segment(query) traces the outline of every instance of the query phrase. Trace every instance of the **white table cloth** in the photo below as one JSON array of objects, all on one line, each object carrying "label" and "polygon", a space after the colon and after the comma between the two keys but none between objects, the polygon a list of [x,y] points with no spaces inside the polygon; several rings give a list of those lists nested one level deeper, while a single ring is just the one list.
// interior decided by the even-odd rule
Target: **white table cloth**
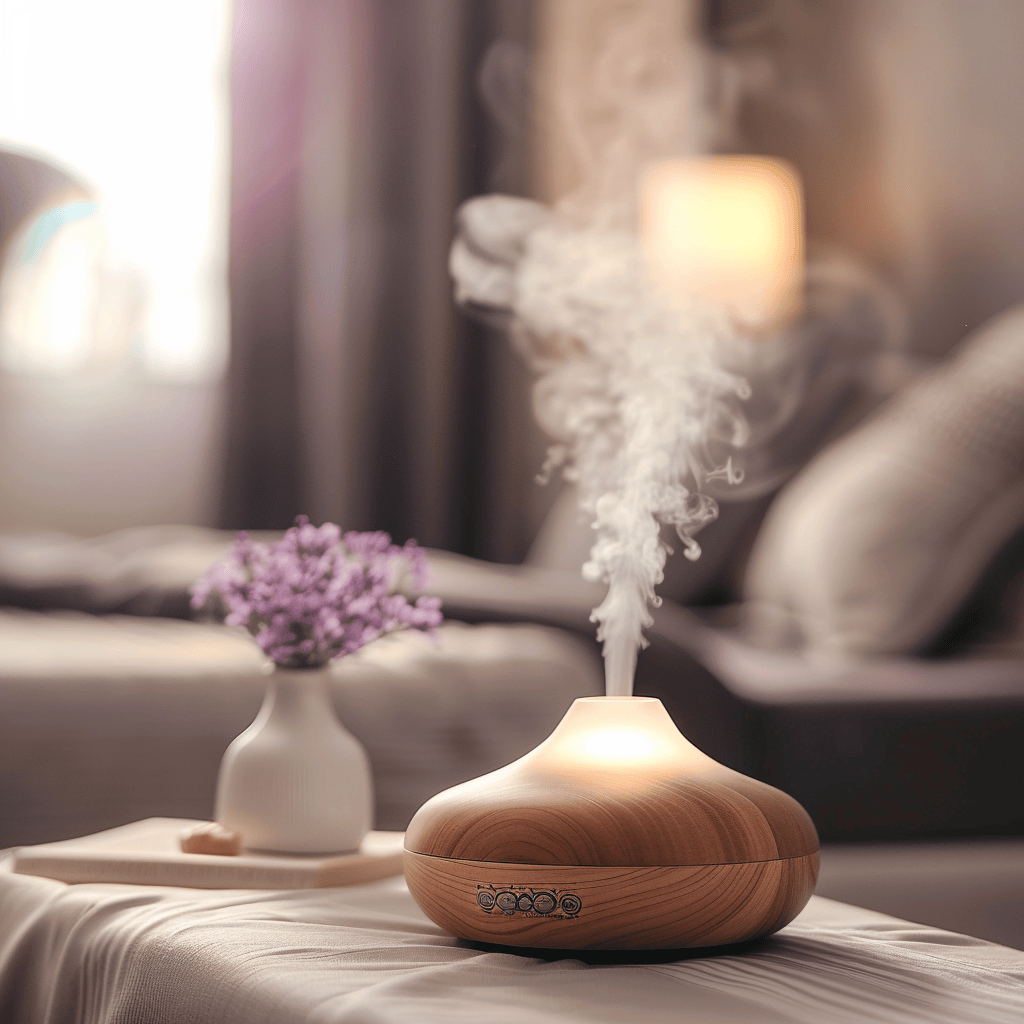
[{"label": "white table cloth", "polygon": [[418,1024],[742,1024],[835,1024],[881,1022],[896,1024],[1019,1024],[1024,1018],[1024,953],[816,897],[795,922],[765,943],[723,955],[660,963],[588,963],[579,958],[543,959],[470,947],[444,934],[419,912],[401,877],[358,887],[302,892],[207,891],[92,884],[74,886],[0,870],[0,1020],[14,1024],[82,1022],[115,1024],[312,1024],[414,1022]]}]

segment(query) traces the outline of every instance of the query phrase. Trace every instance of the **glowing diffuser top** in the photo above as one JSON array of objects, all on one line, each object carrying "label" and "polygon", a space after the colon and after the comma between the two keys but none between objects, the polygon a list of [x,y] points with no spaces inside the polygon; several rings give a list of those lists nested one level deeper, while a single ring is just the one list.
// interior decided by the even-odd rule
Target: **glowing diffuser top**
[{"label": "glowing diffuser top", "polygon": [[799,312],[803,282],[803,211],[801,183],[794,169],[786,162],[762,157],[720,156],[662,161],[648,166],[640,185],[640,229],[645,252],[655,279],[671,294],[725,307],[738,321],[753,327],[768,327]]},{"label": "glowing diffuser top", "polygon": [[486,862],[608,866],[731,864],[815,855],[819,843],[811,820],[797,802],[784,793],[723,766],[696,748],[680,733],[658,699],[639,697],[597,697],[577,699],[548,739],[512,765],[439,794],[426,803],[414,817],[406,833],[406,849],[431,856]]}]

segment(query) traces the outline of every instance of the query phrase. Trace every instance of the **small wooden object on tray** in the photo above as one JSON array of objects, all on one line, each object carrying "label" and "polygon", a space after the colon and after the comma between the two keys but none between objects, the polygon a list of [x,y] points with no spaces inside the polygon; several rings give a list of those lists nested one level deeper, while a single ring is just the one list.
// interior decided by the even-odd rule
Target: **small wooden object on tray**
[{"label": "small wooden object on tray", "polygon": [[12,870],[19,873],[39,875],[71,883],[106,882],[216,889],[293,889],[353,885],[401,874],[403,832],[369,832],[357,852],[338,855],[282,855],[244,851],[236,856],[182,852],[180,845],[181,832],[206,824],[195,820],[154,817],[85,837],[15,849]]},{"label": "small wooden object on tray", "polygon": [[179,844],[182,852],[192,854],[207,854],[223,856],[239,856],[242,852],[242,841],[239,833],[218,822],[203,822],[183,828],[179,834]]}]

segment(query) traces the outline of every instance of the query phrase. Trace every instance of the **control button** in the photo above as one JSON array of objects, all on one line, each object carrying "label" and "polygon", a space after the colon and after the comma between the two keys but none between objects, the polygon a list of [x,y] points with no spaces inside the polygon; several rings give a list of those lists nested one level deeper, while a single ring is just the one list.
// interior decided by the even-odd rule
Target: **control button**
[{"label": "control button", "polygon": [[579,913],[582,904],[580,899],[576,894],[569,893],[562,896],[559,902],[560,907],[563,912],[567,914],[574,915]]},{"label": "control button", "polygon": [[551,912],[555,908],[556,904],[555,898],[551,893],[545,892],[535,893],[533,900],[533,909],[539,914],[545,915]]},{"label": "control button", "polygon": [[517,902],[516,895],[510,891],[502,891],[496,895],[496,902],[499,909],[506,913],[512,913],[516,910]]}]

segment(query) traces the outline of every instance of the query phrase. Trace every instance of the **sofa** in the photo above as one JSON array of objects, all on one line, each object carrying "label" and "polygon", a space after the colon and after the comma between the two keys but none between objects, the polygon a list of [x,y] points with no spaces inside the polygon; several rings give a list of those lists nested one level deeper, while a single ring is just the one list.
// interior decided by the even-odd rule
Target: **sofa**
[{"label": "sofa", "polygon": [[[23,563],[15,588],[8,543],[6,606],[0,616],[0,847],[59,839],[153,815],[209,818],[218,762],[226,744],[256,715],[267,665],[249,638],[225,627],[188,621],[186,588],[195,571],[227,549],[230,534],[171,527],[91,540],[39,540],[32,570]],[[1024,755],[1017,740],[1024,722],[1024,667],[1020,659],[971,653],[877,658],[845,664],[810,661],[799,652],[758,647],[735,608],[688,609],[667,600],[657,611],[639,662],[635,692],[660,697],[686,735],[718,760],[790,792],[808,808],[824,841],[1019,834],[1024,824],[1024,796],[1014,781],[1024,777]],[[435,551],[432,590],[442,596],[448,619],[436,644],[414,634],[391,637],[334,666],[335,698],[341,718],[367,746],[375,770],[378,828],[402,828],[422,801],[441,789],[509,762],[544,738],[574,697],[602,692],[601,666],[589,614],[601,589],[566,571],[533,566],[500,566]],[[72,579],[70,551],[85,552]],[[47,571],[41,552],[54,556]]]},{"label": "sofa", "polygon": [[[774,496],[724,506],[697,565],[671,561],[638,664],[635,692],[660,697],[687,737],[718,760],[788,791],[806,806],[825,841],[1019,835],[1024,828],[1024,567],[1024,401],[1024,313],[1012,310],[969,337],[952,357],[914,380],[860,423],[823,447]],[[91,540],[51,535],[0,537],[0,825],[0,846],[57,839],[153,814],[208,817],[219,755],[257,710],[266,664],[247,638],[223,627],[189,621],[188,586],[228,548],[232,534],[194,527],[131,529]],[[602,692],[602,670],[590,615],[603,589],[580,578],[577,567],[589,533],[566,492],[524,565],[504,566],[433,551],[431,591],[442,598],[448,620],[435,647],[400,636],[334,666],[340,715],[367,746],[377,774],[379,827],[402,828],[421,801],[444,787],[509,762],[545,736],[575,696]]]},{"label": "sofa", "polygon": [[[226,552],[232,533],[173,527],[125,531],[91,540],[51,536],[4,538],[0,545],[5,606],[0,609],[0,848],[82,835],[149,816],[211,819],[217,771],[225,747],[256,717],[270,664],[243,631],[189,620],[187,587],[207,566]],[[600,692],[600,669],[592,644],[548,625],[526,623],[504,626],[448,621],[433,640],[414,633],[390,636],[333,665],[333,693],[341,720],[366,745],[374,772],[377,828],[402,830],[420,804],[436,792],[513,760],[544,738],[575,698]]]}]

